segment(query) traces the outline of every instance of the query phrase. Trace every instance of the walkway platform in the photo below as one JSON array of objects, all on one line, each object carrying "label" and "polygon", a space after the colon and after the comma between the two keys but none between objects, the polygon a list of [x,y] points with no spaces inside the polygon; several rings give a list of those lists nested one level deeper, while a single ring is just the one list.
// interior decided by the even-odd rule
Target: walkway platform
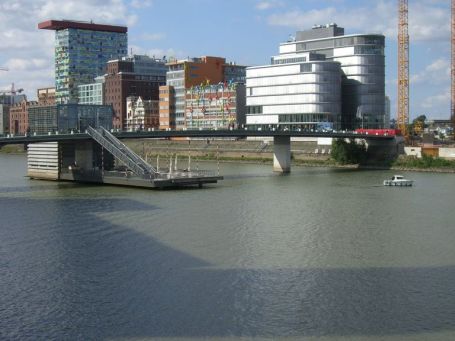
[{"label": "walkway platform", "polygon": [[222,176],[218,176],[209,172],[204,171],[194,172],[187,172],[183,171],[173,172],[171,176],[164,176],[160,178],[146,179],[139,177],[129,172],[105,171],[104,172],[98,171],[87,172],[83,170],[73,170],[69,171],[60,172],[59,180],[86,183],[94,183],[133,187],[148,188],[158,188],[181,187],[196,186],[201,187],[205,184],[216,183],[220,180],[224,180]]}]

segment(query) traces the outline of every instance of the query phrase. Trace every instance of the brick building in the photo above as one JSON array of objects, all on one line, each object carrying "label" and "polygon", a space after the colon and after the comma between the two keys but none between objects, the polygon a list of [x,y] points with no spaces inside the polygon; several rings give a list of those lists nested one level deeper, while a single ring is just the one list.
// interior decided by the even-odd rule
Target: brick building
[{"label": "brick building", "polygon": [[25,135],[28,130],[29,125],[28,124],[28,108],[31,106],[37,106],[39,102],[32,101],[28,101],[24,100],[19,103],[15,104],[10,107],[9,120],[9,125],[10,133],[16,135]]},{"label": "brick building", "polygon": [[[165,75],[163,71],[165,67],[165,63],[145,56],[139,59],[137,55],[130,58],[124,58],[120,60],[112,60],[107,63],[107,74],[104,76],[105,80],[104,86],[105,90],[105,105],[112,105],[114,113],[114,120],[113,124],[114,128],[126,129],[126,98],[130,96],[140,97],[144,100],[159,100],[159,86],[165,84]],[[156,65],[156,67],[148,69],[144,66],[149,58],[148,65]],[[141,61],[139,69],[139,60]]]},{"label": "brick building", "polygon": [[43,88],[37,89],[37,93],[38,103],[40,105],[53,105],[55,104],[55,100],[56,94],[55,87],[46,87],[48,88]]}]

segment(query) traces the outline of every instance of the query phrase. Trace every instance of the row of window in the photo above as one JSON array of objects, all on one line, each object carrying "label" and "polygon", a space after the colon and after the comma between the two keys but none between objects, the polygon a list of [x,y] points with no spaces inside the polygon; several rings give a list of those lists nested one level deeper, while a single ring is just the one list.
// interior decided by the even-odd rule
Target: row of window
[{"label": "row of window", "polygon": [[376,36],[366,36],[362,37],[347,37],[316,41],[310,42],[301,42],[296,44],[296,50],[299,51],[315,50],[322,49],[336,48],[343,47],[361,45],[384,46],[384,37]]},{"label": "row of window", "polygon": [[341,79],[340,74],[327,73],[325,74],[303,73],[305,74],[297,74],[291,75],[270,77],[252,78],[247,79],[247,87],[267,86],[284,85],[298,84],[307,83],[328,83],[341,84]]},{"label": "row of window", "polygon": [[284,104],[307,103],[325,103],[329,102],[336,103],[341,103],[341,93],[339,92],[336,94],[299,94],[274,96],[254,97],[247,97],[247,105],[271,105]]},{"label": "row of window", "polygon": [[327,93],[331,93],[335,94],[340,93],[341,89],[339,84],[332,84],[308,84],[286,85],[276,86],[254,87],[247,87],[247,96],[262,96],[277,95],[300,94],[312,94]]}]

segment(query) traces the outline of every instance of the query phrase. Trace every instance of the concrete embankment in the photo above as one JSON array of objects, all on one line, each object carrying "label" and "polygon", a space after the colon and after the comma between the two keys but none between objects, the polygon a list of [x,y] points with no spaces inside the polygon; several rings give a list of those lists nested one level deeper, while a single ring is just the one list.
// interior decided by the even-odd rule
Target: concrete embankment
[{"label": "concrete embankment", "polygon": [[[145,158],[152,158],[158,155],[165,158],[177,155],[180,157],[188,157],[201,159],[230,161],[272,162],[273,156],[273,142],[269,141],[223,140],[191,140],[191,142],[184,140],[180,141],[170,140],[157,140],[148,139],[144,140],[126,140],[125,143],[137,153]],[[330,146],[318,146],[316,142],[292,142],[291,149],[292,156],[291,156],[293,163],[312,163],[316,165],[324,165],[330,162]]]}]

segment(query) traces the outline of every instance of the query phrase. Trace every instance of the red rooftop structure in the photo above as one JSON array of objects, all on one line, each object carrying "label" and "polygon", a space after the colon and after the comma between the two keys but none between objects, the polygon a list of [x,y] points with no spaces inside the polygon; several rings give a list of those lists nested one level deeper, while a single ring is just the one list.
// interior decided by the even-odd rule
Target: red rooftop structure
[{"label": "red rooftop structure", "polygon": [[107,25],[99,24],[95,24],[91,22],[85,22],[65,20],[48,20],[38,24],[38,29],[57,30],[61,30],[70,28],[87,30],[98,31],[110,32],[123,33],[127,33],[127,27],[121,26]]}]

